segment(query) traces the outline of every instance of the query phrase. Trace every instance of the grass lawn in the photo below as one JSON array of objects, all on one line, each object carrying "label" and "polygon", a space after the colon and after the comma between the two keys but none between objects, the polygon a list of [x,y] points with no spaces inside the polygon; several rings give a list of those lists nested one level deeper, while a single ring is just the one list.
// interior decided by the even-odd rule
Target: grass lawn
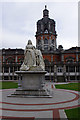
[{"label": "grass lawn", "polygon": [[71,90],[80,91],[80,83],[70,83],[66,84],[62,84],[58,85],[60,84],[54,86],[58,89],[66,89]]},{"label": "grass lawn", "polygon": [[[79,111],[80,113],[80,107],[76,108],[67,110],[65,110],[68,120],[80,120],[80,116]],[[56,85],[54,86],[58,89],[66,89],[71,90],[80,91],[80,83],[68,83],[70,84],[64,84]]]},{"label": "grass lawn", "polygon": [[4,82],[0,82],[0,89],[6,89],[17,88],[18,87],[18,83],[11,81],[2,81]]},{"label": "grass lawn", "polygon": [[77,108],[66,110],[65,111],[68,118],[68,120],[80,120],[80,113],[79,115],[80,111],[80,107]]}]

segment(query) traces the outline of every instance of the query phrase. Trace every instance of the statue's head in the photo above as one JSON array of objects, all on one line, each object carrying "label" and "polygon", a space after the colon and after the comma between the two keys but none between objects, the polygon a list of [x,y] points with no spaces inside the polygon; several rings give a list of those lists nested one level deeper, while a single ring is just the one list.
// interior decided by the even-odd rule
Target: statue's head
[{"label": "statue's head", "polygon": [[33,45],[31,40],[28,40],[28,42],[26,48],[27,49],[35,49],[35,47]]},{"label": "statue's head", "polygon": [[26,45],[32,45],[32,41],[30,40],[28,40],[28,44]]}]

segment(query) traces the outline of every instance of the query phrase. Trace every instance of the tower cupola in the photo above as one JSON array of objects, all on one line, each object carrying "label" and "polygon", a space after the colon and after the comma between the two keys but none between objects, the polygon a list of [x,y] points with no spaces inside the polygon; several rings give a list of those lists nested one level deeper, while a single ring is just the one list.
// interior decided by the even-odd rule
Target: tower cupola
[{"label": "tower cupola", "polygon": [[43,17],[49,17],[49,11],[47,10],[47,6],[45,4],[45,9],[43,11]]}]

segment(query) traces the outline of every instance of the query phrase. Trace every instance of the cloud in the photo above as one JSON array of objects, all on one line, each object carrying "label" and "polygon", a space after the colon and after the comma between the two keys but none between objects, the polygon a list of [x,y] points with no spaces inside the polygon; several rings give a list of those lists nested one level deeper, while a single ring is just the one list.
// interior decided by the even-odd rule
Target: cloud
[{"label": "cloud", "polygon": [[[2,18],[3,22],[2,26],[3,28],[3,32],[2,47],[9,48],[7,47],[14,48],[24,48],[26,43],[27,43],[27,40],[30,39],[32,40],[34,45],[36,45],[36,40],[35,36],[36,32],[36,22],[43,17],[43,11],[45,4],[47,4],[50,16],[50,18],[54,19],[56,22],[56,30],[58,35],[57,40],[58,45],[61,44],[62,44],[65,49],[70,47],[73,46],[77,46],[78,40],[78,18],[77,11],[78,7],[76,2],[71,3],[67,2],[68,3],[62,2],[12,2],[6,2],[8,3],[3,3],[3,9],[2,14],[3,14]],[[1,21],[1,16],[0,19]]]},{"label": "cloud", "polygon": [[[28,39],[31,39],[33,43],[34,43],[35,43],[34,36],[30,35],[31,36],[27,35],[29,36],[25,35],[16,34],[14,33],[15,34],[8,32],[4,33],[6,35],[4,36],[3,36],[2,40],[2,44],[3,48],[23,48],[24,49],[28,41]],[[36,44],[34,44],[34,45],[35,45]]]},{"label": "cloud", "polygon": [[[2,2],[45,2],[45,0],[3,0],[5,1],[2,0]],[[78,0],[46,0],[46,2],[78,2]]]}]

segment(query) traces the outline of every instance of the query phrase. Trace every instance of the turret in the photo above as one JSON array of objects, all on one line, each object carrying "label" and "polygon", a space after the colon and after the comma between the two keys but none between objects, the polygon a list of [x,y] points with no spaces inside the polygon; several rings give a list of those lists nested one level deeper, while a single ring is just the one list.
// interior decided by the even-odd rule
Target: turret
[{"label": "turret", "polygon": [[56,39],[57,35],[55,29],[55,21],[54,20],[49,18],[49,10],[48,12],[47,7],[45,4],[45,9],[43,11],[43,18],[37,21],[37,25],[36,40],[36,47],[42,51],[46,51],[44,50],[51,51],[56,50]]}]

